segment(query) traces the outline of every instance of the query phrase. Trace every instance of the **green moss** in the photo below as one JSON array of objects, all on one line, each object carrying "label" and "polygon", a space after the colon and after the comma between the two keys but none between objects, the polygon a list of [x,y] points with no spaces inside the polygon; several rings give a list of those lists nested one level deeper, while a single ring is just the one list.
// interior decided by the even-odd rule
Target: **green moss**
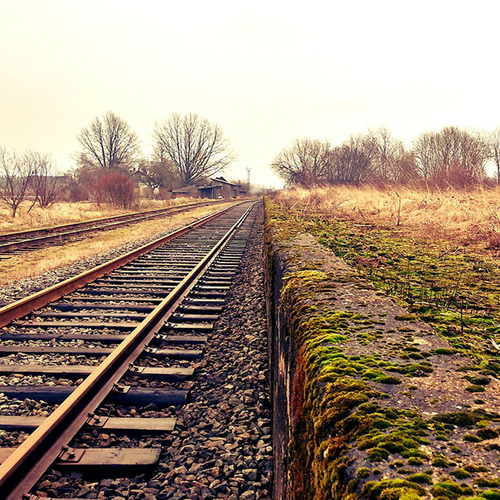
[{"label": "green moss", "polygon": [[500,487],[500,478],[476,478],[474,482],[480,487],[486,487],[493,488]]},{"label": "green moss", "polygon": [[368,440],[369,447],[374,445],[379,448],[382,448],[392,453],[401,453],[405,452],[407,453],[413,450],[420,452],[419,445],[425,441],[421,438],[411,436],[411,432],[395,431],[389,434],[379,434]]},{"label": "green moss", "polygon": [[372,381],[387,384],[400,384],[402,383],[400,379],[396,377],[387,374],[380,370],[372,369],[370,370],[366,370],[364,374],[363,373],[363,378],[366,378]]},{"label": "green moss", "polygon": [[421,360],[419,359],[424,359],[424,356],[422,354],[413,352],[414,353],[409,353],[408,356],[410,359]]},{"label": "green moss", "polygon": [[478,429],[477,434],[481,439],[486,440],[493,439],[499,436],[499,431],[498,429],[494,429],[487,427],[489,428],[484,428]]},{"label": "green moss", "polygon": [[426,494],[425,489],[418,484],[407,480],[400,479],[391,480],[387,479],[380,481],[370,481],[365,484],[362,490],[362,496],[370,500],[403,500],[403,498],[409,498],[408,495],[416,495],[415,499]]},{"label": "green moss", "polygon": [[418,466],[423,464],[423,462],[422,458],[418,457],[409,457],[407,460],[408,464],[411,465]]},{"label": "green moss", "polygon": [[490,490],[484,491],[479,492],[479,495],[483,498],[484,498],[488,500],[500,500],[500,490],[494,489]]},{"label": "green moss", "polygon": [[471,384],[476,385],[487,385],[489,384],[491,380],[489,377],[471,376],[464,376],[464,379],[468,380]]},{"label": "green moss", "polygon": [[440,422],[449,423],[460,427],[464,427],[475,424],[480,421],[484,417],[473,412],[463,411],[458,412],[444,413],[434,417],[433,420]]},{"label": "green moss", "polygon": [[455,353],[456,352],[452,349],[448,348],[438,348],[432,351],[431,350],[432,354],[441,355],[451,355]]},{"label": "green moss", "polygon": [[389,369],[390,371],[394,371],[405,374],[405,375],[414,377],[425,376],[433,371],[431,364],[425,361],[418,363],[413,363],[401,365],[392,365]]},{"label": "green moss", "polygon": [[414,472],[414,470],[409,468],[406,468],[402,467],[397,469],[398,474],[407,475],[413,474]]},{"label": "green moss", "polygon": [[392,468],[402,467],[404,465],[404,461],[400,460],[396,460],[389,465]]},{"label": "green moss", "polygon": [[432,484],[432,477],[429,475],[425,473],[417,473],[412,475],[407,478],[410,481],[421,484]]},{"label": "green moss", "polygon": [[481,438],[475,435],[469,434],[468,433],[464,435],[462,439],[467,442],[471,442],[476,443],[480,442],[483,440]]},{"label": "green moss", "polygon": [[489,472],[490,469],[488,467],[484,466],[475,466],[470,464],[463,467],[465,470],[471,473],[482,472]]},{"label": "green moss", "polygon": [[441,441],[447,441],[449,440],[447,435],[445,433],[441,432],[437,432],[435,435],[436,440]]},{"label": "green moss", "polygon": [[442,496],[446,498],[457,499],[461,496],[472,495],[474,494],[474,490],[469,486],[465,484],[459,484],[452,481],[444,481],[433,484],[432,492],[435,497]]},{"label": "green moss", "polygon": [[428,455],[424,452],[418,449],[414,448],[415,449],[410,449],[402,451],[401,454],[404,457],[409,459],[412,458],[429,459]]},{"label": "green moss", "polygon": [[386,449],[379,447],[375,447],[368,450],[368,459],[372,462],[379,462],[384,461],[389,457],[389,453]]},{"label": "green moss", "polygon": [[484,386],[480,385],[473,385],[466,387],[466,389],[467,391],[472,393],[485,392],[485,390]]},{"label": "green moss", "polygon": [[436,467],[448,468],[450,465],[448,461],[445,457],[440,456],[436,456],[438,457],[435,457],[432,463],[433,466]]},{"label": "green moss", "polygon": [[370,469],[366,467],[359,467],[356,472],[356,476],[360,478],[367,478],[371,473],[371,469]]},{"label": "green moss", "polygon": [[415,315],[411,314],[400,314],[402,315],[397,315],[393,318],[396,320],[403,321],[412,321],[412,322],[416,321],[417,317]]},{"label": "green moss", "polygon": [[470,477],[471,474],[467,471],[464,469],[460,469],[457,469],[451,472],[451,476],[452,475],[458,479],[464,479]]}]

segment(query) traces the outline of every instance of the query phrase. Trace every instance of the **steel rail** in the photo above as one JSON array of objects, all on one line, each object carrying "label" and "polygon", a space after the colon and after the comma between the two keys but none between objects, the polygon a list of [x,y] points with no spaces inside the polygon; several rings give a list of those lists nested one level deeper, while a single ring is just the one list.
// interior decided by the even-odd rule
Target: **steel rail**
[{"label": "steel rail", "polygon": [[21,500],[36,483],[43,473],[58,456],[86,421],[89,413],[94,411],[129,368],[129,364],[135,360],[189,292],[227,244],[253,208],[255,203],[250,206],[236,223],[224,235],[199,263],[114,351],[73,392],[16,450],[0,467],[0,498],[7,500]]},{"label": "steel rail", "polygon": [[77,275],[29,296],[19,300],[0,308],[0,327],[4,326],[12,321],[21,317],[36,309],[43,307],[50,302],[58,299],[64,295],[75,290],[100,277],[124,265],[138,257],[167,242],[221,215],[235,206],[246,202],[239,202],[229,207],[199,219],[167,235],[105,263]]}]

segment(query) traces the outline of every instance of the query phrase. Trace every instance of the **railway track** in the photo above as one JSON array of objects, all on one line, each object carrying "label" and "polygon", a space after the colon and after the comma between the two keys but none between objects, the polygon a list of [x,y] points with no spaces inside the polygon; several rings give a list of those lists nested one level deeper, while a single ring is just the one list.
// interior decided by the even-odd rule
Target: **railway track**
[{"label": "railway track", "polygon": [[170,207],[162,209],[138,212],[127,214],[75,223],[60,225],[48,228],[30,230],[0,234],[0,258],[7,258],[14,253],[21,253],[26,251],[35,250],[48,245],[55,245],[68,240],[84,237],[88,234],[93,232],[111,230],[123,226],[183,212],[215,202],[211,201],[209,202],[198,202],[189,204]]},{"label": "railway track", "polygon": [[[0,449],[0,499],[38,498],[29,492],[49,467],[93,474],[113,469],[119,473],[130,470],[135,474],[155,468],[161,454],[161,447],[132,446],[134,439],[127,435],[169,433],[177,423],[168,409],[188,402],[193,378],[202,365],[203,347],[214,328],[244,251],[253,221],[253,204],[246,202],[206,217],[170,235],[50,288],[0,309],[0,393],[19,412],[0,416],[0,427],[3,431],[2,442],[11,444]],[[78,446],[82,433],[114,433],[126,437],[127,446],[100,448]],[[157,408],[165,408],[164,416],[142,417],[152,404]]]}]

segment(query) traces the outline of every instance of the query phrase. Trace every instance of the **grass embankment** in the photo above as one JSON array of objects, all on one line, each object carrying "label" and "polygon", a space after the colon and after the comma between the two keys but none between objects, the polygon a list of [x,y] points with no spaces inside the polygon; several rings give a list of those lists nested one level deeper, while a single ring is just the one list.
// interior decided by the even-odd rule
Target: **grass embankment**
[{"label": "grass embankment", "polygon": [[75,262],[105,253],[126,244],[145,238],[149,238],[161,233],[165,234],[170,231],[187,224],[206,215],[222,209],[232,203],[197,208],[188,212],[160,218],[150,221],[135,224],[108,231],[77,241],[57,246],[53,246],[30,252],[23,253],[6,260],[0,260],[0,286],[7,286],[21,279],[37,276],[45,272],[69,265]]},{"label": "grass embankment", "polygon": [[[309,193],[298,191],[284,194],[276,201],[300,222],[302,227],[379,288],[385,291],[447,338],[455,347],[490,364],[493,369],[500,373],[500,363],[496,362],[500,330],[500,191],[433,193],[409,191],[404,194],[380,191],[367,188],[340,188]],[[398,209],[399,199],[403,199],[399,218]]]},{"label": "grass embankment", "polygon": [[[419,215],[403,203],[392,213],[380,210],[367,219],[367,204],[383,204],[392,195],[365,190],[331,191],[326,199],[316,193],[283,194],[267,206],[267,228],[272,240],[287,251],[290,271],[285,277],[282,301],[297,354],[292,404],[293,439],[288,463],[296,483],[295,498],[336,499],[415,500],[419,498],[434,498],[439,500],[466,498],[500,499],[500,421],[497,411],[500,402],[498,377],[500,369],[495,337],[499,331],[500,312],[498,309],[500,272],[495,261],[494,241],[480,241],[463,230],[461,215],[440,206],[455,203],[454,198],[434,199],[427,193],[406,193],[406,196],[428,198],[427,203],[435,203],[433,212]],[[352,266],[344,266],[324,249],[321,259],[296,245],[304,231],[312,235],[328,249]],[[490,226],[494,212],[486,210],[488,218],[481,218],[476,210],[474,224],[470,223],[470,204],[464,212],[476,235],[483,231],[494,235],[494,228]],[[421,230],[422,218],[432,218],[440,228],[430,234]],[[492,194],[464,195],[474,201],[480,211],[484,210],[476,198]],[[449,224],[437,224],[437,216],[442,208]],[[384,296],[389,293],[405,307],[405,311]],[[359,210],[338,210],[349,202]],[[430,329],[417,319],[429,322],[436,329]],[[350,198],[343,203],[339,198],[347,193]],[[458,231],[450,231],[456,222]]]}]

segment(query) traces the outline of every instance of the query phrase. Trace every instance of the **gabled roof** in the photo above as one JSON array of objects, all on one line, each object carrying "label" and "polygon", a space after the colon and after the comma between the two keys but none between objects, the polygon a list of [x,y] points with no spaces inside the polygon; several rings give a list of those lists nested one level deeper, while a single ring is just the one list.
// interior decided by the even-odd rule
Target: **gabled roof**
[{"label": "gabled roof", "polygon": [[214,182],[220,182],[228,185],[235,186],[239,186],[239,184],[232,183],[227,181],[221,176],[219,177],[209,179]]}]

